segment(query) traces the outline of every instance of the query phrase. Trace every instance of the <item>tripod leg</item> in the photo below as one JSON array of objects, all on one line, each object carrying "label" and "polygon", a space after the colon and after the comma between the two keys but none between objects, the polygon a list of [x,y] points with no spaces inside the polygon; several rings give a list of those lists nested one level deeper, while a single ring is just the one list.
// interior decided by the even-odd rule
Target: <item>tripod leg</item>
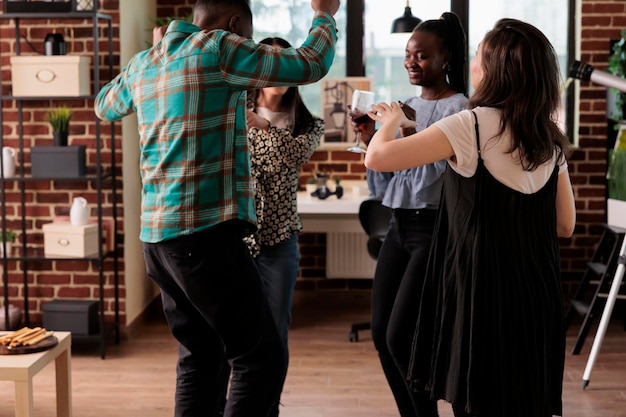
[{"label": "tripod leg", "polygon": [[623,278],[626,259],[626,237],[622,244],[618,260],[618,264],[610,290],[594,341],[586,367],[583,376],[583,390],[589,384],[590,376],[593,367],[605,334],[621,284]]}]

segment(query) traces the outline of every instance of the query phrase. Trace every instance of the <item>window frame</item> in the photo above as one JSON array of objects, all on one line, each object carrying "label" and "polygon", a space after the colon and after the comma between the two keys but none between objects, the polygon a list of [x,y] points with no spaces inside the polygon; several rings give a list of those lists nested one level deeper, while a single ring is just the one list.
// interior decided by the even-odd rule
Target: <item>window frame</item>
[{"label": "window frame", "polygon": [[[346,76],[367,76],[364,49],[364,22],[365,0],[350,0],[347,4],[347,8],[346,61]],[[565,92],[566,116],[565,125],[566,133],[572,144],[578,145],[578,122],[579,112],[578,108],[579,98],[579,83],[569,83]],[[575,59],[580,56],[580,24],[579,20],[581,4],[581,0],[569,0],[568,13],[567,62],[571,63]],[[456,13],[467,33],[469,33],[469,20],[470,0],[450,0],[450,10]]]}]

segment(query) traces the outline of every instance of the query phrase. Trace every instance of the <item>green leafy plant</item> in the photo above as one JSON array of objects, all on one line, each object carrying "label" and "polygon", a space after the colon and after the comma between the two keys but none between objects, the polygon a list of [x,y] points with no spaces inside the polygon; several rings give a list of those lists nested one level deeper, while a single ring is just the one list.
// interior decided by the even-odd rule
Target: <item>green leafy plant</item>
[{"label": "green leafy plant", "polygon": [[[156,27],[164,27],[168,26],[174,20],[182,20],[191,23],[193,22],[193,12],[189,12],[188,14],[184,15],[176,15],[164,17],[159,17],[155,18],[154,23]],[[152,41],[146,42],[146,43],[149,48],[153,45]],[[150,28],[149,31],[153,31],[153,28]]]},{"label": "green leafy plant", "polygon": [[179,15],[168,16],[164,18],[160,17],[156,17],[155,22],[156,26],[166,26],[174,20],[181,20],[189,22],[193,22],[193,12],[189,12],[188,14],[179,16]]},{"label": "green leafy plant", "polygon": [[[614,44],[612,48],[612,52],[609,57],[608,62],[608,71],[615,76],[626,78],[626,30],[621,30],[621,39]],[[616,112],[613,118],[617,121],[622,120],[624,116],[623,112],[626,101],[626,93],[621,93],[618,89],[611,88],[611,92],[616,95]]]},{"label": "green leafy plant", "polygon": [[0,240],[2,241],[11,242],[15,242],[17,237],[16,233],[11,230],[5,230],[7,231],[2,231],[2,233],[0,236]]},{"label": "green leafy plant", "polygon": [[613,199],[626,201],[626,128],[622,127],[619,131],[616,141],[616,146],[609,153],[608,186],[608,197]]},{"label": "green leafy plant", "polygon": [[69,132],[69,124],[72,116],[72,112],[67,106],[63,106],[49,111],[46,115],[46,119],[50,124],[53,131],[62,132]]}]

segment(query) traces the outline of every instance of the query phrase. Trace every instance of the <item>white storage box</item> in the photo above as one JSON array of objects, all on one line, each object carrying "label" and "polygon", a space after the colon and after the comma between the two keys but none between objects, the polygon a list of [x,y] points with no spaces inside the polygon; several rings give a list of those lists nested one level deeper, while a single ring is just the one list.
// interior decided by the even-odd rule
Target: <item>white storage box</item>
[{"label": "white storage box", "polygon": [[90,57],[82,56],[61,55],[47,56],[10,56],[12,80],[12,92],[14,96],[62,96],[66,97],[77,96],[89,96],[91,88],[90,75]]},{"label": "white storage box", "polygon": [[607,221],[608,225],[624,229],[626,229],[626,201],[623,201],[609,198],[607,201]]},{"label": "white storage box", "polygon": [[82,226],[75,226],[68,223],[47,223],[42,226],[44,234],[44,255],[47,257],[90,257],[98,254],[98,241],[97,224],[89,224]]}]

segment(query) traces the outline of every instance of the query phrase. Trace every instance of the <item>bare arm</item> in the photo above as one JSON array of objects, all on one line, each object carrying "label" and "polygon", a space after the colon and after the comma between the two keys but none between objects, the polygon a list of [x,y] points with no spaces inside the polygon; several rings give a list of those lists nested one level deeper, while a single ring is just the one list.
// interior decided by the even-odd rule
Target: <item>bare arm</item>
[{"label": "bare arm", "polygon": [[557,235],[560,237],[570,237],[573,233],[576,220],[576,213],[574,197],[569,174],[568,172],[563,172],[559,174],[558,179],[556,201],[557,229]]},{"label": "bare arm", "polygon": [[397,130],[406,119],[403,111],[398,103],[392,102],[391,104],[381,103],[373,106],[374,111],[368,113],[371,118],[381,123],[381,127],[374,135],[368,147],[365,157],[365,167],[378,171],[386,172],[402,170],[424,165],[452,157],[454,153],[452,147],[444,133],[437,126],[431,126],[424,130],[398,140],[394,140]]}]

